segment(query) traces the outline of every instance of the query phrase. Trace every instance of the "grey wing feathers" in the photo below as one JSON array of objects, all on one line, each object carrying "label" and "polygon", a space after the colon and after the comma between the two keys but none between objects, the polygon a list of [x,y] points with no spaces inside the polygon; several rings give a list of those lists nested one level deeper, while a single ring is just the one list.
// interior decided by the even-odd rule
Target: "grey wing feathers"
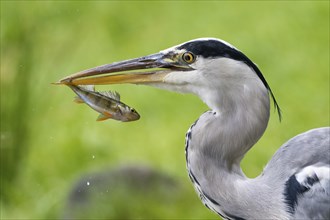
[{"label": "grey wing feathers", "polygon": [[274,155],[270,161],[267,165],[264,170],[264,174],[268,173],[272,173],[272,179],[275,175],[279,178],[283,178],[283,177],[287,179],[294,174],[298,173],[302,168],[315,164],[324,164],[330,167],[330,127],[324,127],[326,128],[321,128],[310,130],[294,137],[281,146],[281,147]]},{"label": "grey wing feathers", "polygon": [[296,209],[293,215],[294,219],[330,219],[330,184],[329,180],[325,183],[325,187],[319,183],[314,184],[309,190],[304,193],[298,198],[297,203]]},{"label": "grey wing feathers", "polygon": [[304,168],[299,172],[291,176],[285,184],[284,197],[285,195],[285,202],[288,208],[288,212],[296,219],[330,219],[330,169],[329,165],[323,164],[314,164]]},{"label": "grey wing feathers", "polygon": [[282,182],[283,186],[283,201],[286,205],[288,211],[293,219],[330,219],[330,127],[325,128],[320,128],[311,130],[296,136],[284,144],[275,154],[264,170],[263,175],[271,182],[277,181],[278,183]]}]

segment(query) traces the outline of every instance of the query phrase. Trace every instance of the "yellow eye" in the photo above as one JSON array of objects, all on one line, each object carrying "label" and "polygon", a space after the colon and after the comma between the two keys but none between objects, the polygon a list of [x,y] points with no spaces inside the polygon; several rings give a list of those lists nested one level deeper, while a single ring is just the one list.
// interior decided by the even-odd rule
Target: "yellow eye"
[{"label": "yellow eye", "polygon": [[186,52],[182,54],[182,58],[186,63],[190,64],[194,62],[195,60],[195,55],[190,52]]}]

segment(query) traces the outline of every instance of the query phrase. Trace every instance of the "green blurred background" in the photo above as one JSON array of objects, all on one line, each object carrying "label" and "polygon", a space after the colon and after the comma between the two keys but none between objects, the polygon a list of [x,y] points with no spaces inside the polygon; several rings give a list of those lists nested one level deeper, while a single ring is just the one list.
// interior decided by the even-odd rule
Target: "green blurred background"
[{"label": "green blurred background", "polygon": [[[74,94],[68,88],[49,84],[65,76],[94,66],[153,53],[194,38],[203,37],[214,37],[224,39],[237,47],[258,64],[269,83],[283,111],[283,122],[279,122],[276,113],[272,111],[271,119],[265,135],[244,159],[242,166],[248,177],[257,176],[278,147],[291,137],[308,129],[329,125],[329,1],[287,1],[272,2],[250,1],[219,2],[213,1],[92,1],[1,1],[1,219],[29,219],[66,218],[66,211],[71,212],[70,193],[77,182],[86,183],[85,190],[98,186],[93,183],[95,173],[110,175],[107,180],[101,178],[106,186],[110,177],[123,182],[113,186],[113,193],[100,189],[102,200],[97,192],[83,208],[68,216],[90,218],[152,218],[217,219],[216,215],[204,207],[195,193],[186,172],[184,150],[185,133],[190,125],[207,107],[198,98],[191,95],[182,95],[143,86],[127,85],[98,87],[99,90],[118,90],[124,102],[135,108],[142,116],[140,120],[132,123],[123,123],[111,120],[100,122],[95,121],[98,114],[86,106],[73,103]],[[125,178],[116,176],[116,172],[127,165],[138,168],[143,166],[160,176],[165,176],[175,182],[173,189],[161,180],[155,183],[160,190],[145,183],[146,192],[140,191],[135,184],[125,186]],[[93,199],[108,205],[99,206]]]}]

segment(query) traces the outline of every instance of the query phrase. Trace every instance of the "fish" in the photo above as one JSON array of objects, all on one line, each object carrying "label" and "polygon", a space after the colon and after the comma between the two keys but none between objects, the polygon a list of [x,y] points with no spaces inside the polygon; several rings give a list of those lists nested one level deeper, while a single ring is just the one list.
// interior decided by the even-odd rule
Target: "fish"
[{"label": "fish", "polygon": [[69,84],[65,84],[69,87],[78,95],[74,98],[74,102],[79,103],[84,103],[96,111],[100,113],[100,114],[96,120],[101,121],[109,119],[112,119],[124,122],[134,121],[139,119],[140,117],[139,113],[133,108],[132,108],[120,101],[120,94],[116,92],[108,91],[101,92],[95,91],[95,87],[91,85],[89,86],[77,86]]}]

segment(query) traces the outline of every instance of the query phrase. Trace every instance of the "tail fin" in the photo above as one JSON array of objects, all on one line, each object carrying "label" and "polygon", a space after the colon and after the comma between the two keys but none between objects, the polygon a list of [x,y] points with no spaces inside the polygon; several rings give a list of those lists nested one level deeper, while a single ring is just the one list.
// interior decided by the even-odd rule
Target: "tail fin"
[{"label": "tail fin", "polygon": [[74,100],[72,100],[76,103],[80,104],[85,103],[79,96],[74,97]]}]

